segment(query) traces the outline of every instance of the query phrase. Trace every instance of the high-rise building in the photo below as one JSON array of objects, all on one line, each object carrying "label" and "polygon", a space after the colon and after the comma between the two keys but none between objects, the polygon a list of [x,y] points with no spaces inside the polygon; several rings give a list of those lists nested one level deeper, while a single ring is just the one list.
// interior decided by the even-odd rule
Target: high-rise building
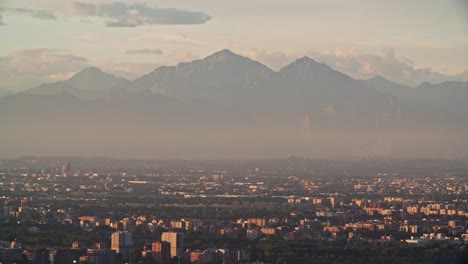
[{"label": "high-rise building", "polygon": [[12,211],[13,213],[13,206],[10,204],[9,204],[8,200],[5,200],[3,210],[4,208],[3,215],[4,217],[8,217],[9,216]]},{"label": "high-rise building", "polygon": [[21,199],[20,206],[21,208],[25,208],[27,204],[27,200],[25,199]]},{"label": "high-rise building", "polygon": [[125,232],[118,231],[120,232],[116,232],[111,235],[111,249],[116,251],[116,253],[121,253],[124,257],[128,257],[130,255],[132,247],[132,238],[131,233],[124,231]]},{"label": "high-rise building", "polygon": [[22,261],[22,249],[20,248],[0,248],[0,263],[11,263],[15,262],[20,263],[18,262]]},{"label": "high-rise building", "polygon": [[65,248],[59,248],[52,254],[53,260],[52,258],[52,263],[57,264],[62,264],[73,263],[74,255],[73,249]]},{"label": "high-rise building", "polygon": [[107,249],[88,249],[87,251],[87,255],[86,260],[88,263],[97,264],[115,264],[116,262],[116,252],[115,250]]},{"label": "high-rise building", "polygon": [[173,232],[163,232],[162,235],[161,241],[169,242],[170,244],[170,249],[171,257],[178,257],[179,261],[182,261],[184,253],[183,246],[184,235],[183,233]]},{"label": "high-rise building", "polygon": [[71,172],[71,163],[70,161],[66,161],[65,165],[64,163],[62,167],[62,172],[63,176],[66,176],[70,174]]},{"label": "high-rise building", "polygon": [[154,257],[157,262],[162,264],[169,263],[171,258],[171,245],[169,242],[165,241],[159,242],[161,241],[157,241],[152,243],[152,252]]},{"label": "high-rise building", "polygon": [[44,248],[41,248],[36,251],[36,253],[35,264],[50,264],[50,252],[48,249]]}]

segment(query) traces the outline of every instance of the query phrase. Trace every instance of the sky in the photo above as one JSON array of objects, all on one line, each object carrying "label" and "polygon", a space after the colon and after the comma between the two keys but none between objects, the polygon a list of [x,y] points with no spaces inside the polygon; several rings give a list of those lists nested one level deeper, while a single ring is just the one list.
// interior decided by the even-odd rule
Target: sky
[{"label": "sky", "polygon": [[392,1],[358,0],[343,1],[333,0],[241,0],[231,1],[209,0],[118,1],[106,0],[0,0],[0,89],[15,91],[31,88],[45,82],[53,82],[67,79],[77,72],[90,66],[96,66],[107,72],[132,80],[150,72],[159,66],[170,65],[202,58],[224,48],[259,61],[276,70],[300,57],[307,56],[324,63],[355,78],[365,79],[380,75],[388,79],[405,85],[416,86],[425,81],[435,83],[451,80],[468,81],[468,0],[396,0]]}]

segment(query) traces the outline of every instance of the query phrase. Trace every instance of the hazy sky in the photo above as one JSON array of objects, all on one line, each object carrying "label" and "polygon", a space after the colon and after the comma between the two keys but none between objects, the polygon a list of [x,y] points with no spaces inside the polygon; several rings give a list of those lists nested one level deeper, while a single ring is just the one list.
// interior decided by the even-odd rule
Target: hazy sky
[{"label": "hazy sky", "polygon": [[357,78],[369,78],[378,74],[395,81],[410,85],[417,85],[423,81],[438,82],[450,79],[468,81],[468,2],[463,0],[452,1],[426,0],[414,1],[402,0],[386,1],[364,0],[355,1],[273,0],[241,0],[231,1],[209,0],[120,1],[88,0],[77,1],[59,0],[0,0],[0,88],[15,90],[28,88],[42,82],[51,82],[67,78],[82,69],[91,65],[98,66],[104,70],[130,79],[138,77],[162,65],[169,65],[204,57],[218,50],[226,48],[260,61],[276,70],[295,59],[306,55]]}]

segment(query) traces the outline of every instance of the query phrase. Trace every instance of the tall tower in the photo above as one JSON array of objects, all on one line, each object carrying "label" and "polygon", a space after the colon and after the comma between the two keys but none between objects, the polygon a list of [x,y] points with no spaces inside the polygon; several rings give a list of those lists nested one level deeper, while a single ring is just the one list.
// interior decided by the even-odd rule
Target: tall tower
[{"label": "tall tower", "polygon": [[128,257],[130,255],[132,247],[132,238],[131,233],[125,231],[123,232],[118,232],[112,233],[111,238],[111,249],[116,251],[116,253],[121,253],[124,257]]},{"label": "tall tower", "polygon": [[183,245],[184,235],[183,233],[173,232],[163,232],[162,234],[161,241],[169,242],[170,244],[170,251],[171,257],[175,257],[176,256],[181,262],[183,259],[184,252],[183,249]]},{"label": "tall tower", "polygon": [[63,176],[66,176],[71,173],[71,163],[70,161],[66,161],[65,165],[64,163],[62,167],[62,172]]},{"label": "tall tower", "polygon": [[168,242],[164,241],[160,242],[161,241],[157,241],[152,243],[152,249],[153,255],[157,262],[163,264],[169,263],[171,258],[171,244]]}]

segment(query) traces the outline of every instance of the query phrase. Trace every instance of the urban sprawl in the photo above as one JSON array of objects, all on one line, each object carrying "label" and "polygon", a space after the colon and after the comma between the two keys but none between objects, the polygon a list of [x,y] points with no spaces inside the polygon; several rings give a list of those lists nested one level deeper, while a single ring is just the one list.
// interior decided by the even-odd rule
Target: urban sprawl
[{"label": "urban sprawl", "polygon": [[331,161],[296,158],[277,160],[239,161],[129,160],[71,158],[67,159],[27,157],[0,161],[0,248],[0,263],[91,263],[95,264],[134,263],[362,263],[366,262],[399,263],[462,263],[468,259],[468,161],[452,159],[440,160],[392,160],[380,159]]}]

